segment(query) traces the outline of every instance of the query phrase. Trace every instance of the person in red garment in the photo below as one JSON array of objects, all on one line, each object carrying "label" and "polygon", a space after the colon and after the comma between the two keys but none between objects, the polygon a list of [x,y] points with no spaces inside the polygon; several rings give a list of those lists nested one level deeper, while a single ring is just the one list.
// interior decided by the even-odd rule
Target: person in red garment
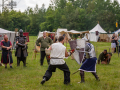
[{"label": "person in red garment", "polygon": [[6,35],[4,35],[4,40],[1,41],[2,53],[1,63],[5,64],[5,68],[7,68],[7,64],[9,63],[10,64],[10,68],[12,68],[12,65],[13,61],[12,56],[10,51],[12,47],[12,45],[10,41],[8,40],[8,36]]}]

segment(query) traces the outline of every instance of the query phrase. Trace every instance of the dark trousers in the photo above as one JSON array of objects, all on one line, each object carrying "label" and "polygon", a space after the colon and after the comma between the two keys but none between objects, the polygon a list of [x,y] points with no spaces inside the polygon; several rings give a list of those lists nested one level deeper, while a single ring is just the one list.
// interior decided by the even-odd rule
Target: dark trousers
[{"label": "dark trousers", "polygon": [[118,50],[120,54],[120,45],[119,47],[119,50]]},{"label": "dark trousers", "polygon": [[23,63],[23,66],[26,66],[26,57],[17,57],[17,66],[20,66],[20,61],[24,62]]},{"label": "dark trousers", "polygon": [[117,52],[118,51],[118,47],[117,45],[114,52]]},{"label": "dark trousers", "polygon": [[47,82],[51,77],[52,76],[52,72],[55,72],[56,70],[56,68],[58,68],[64,72],[64,84],[66,84],[70,83],[70,72],[68,67],[66,63],[65,64],[59,65],[49,65],[48,69],[43,77],[44,79],[45,77]]},{"label": "dark trousers", "polygon": [[[46,55],[45,51],[41,51],[40,54],[41,52],[40,64],[43,65],[44,59]],[[51,60],[47,60],[48,65],[49,65],[50,61]],[[47,57],[45,58],[47,59]]]}]

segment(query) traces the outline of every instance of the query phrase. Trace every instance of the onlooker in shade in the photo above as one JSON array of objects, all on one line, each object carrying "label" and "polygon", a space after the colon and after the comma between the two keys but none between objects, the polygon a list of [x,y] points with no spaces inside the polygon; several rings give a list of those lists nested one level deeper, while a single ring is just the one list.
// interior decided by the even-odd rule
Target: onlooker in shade
[{"label": "onlooker in shade", "polygon": [[111,38],[111,43],[112,53],[114,53],[116,45],[115,42],[115,34],[113,34],[113,36]]},{"label": "onlooker in shade", "polygon": [[118,50],[120,53],[120,37],[119,35],[118,42],[118,46],[119,50]]},{"label": "onlooker in shade", "polygon": [[119,51],[118,50],[118,37],[116,33],[115,38],[115,43],[116,45],[114,53],[115,52]]}]

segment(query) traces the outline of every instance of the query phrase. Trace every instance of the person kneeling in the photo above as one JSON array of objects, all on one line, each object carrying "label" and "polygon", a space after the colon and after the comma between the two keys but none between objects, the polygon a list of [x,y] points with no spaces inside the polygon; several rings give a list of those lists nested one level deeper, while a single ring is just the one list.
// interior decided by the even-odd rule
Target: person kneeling
[{"label": "person kneeling", "polygon": [[98,61],[98,63],[99,65],[101,61],[101,64],[109,64],[111,59],[112,53],[107,53],[107,50],[104,50],[99,56]]}]

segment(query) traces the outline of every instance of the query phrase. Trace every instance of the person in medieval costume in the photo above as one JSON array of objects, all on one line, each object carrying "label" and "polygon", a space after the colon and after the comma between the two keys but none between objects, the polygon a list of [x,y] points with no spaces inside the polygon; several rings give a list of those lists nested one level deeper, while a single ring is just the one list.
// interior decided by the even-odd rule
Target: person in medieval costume
[{"label": "person in medieval costume", "polygon": [[64,58],[69,56],[70,54],[71,56],[72,50],[69,54],[66,49],[67,48],[63,45],[64,43],[64,37],[62,36],[60,36],[58,40],[59,42],[53,44],[49,47],[50,48],[46,50],[51,50],[50,56],[51,60],[50,58],[50,64],[44,76],[43,75],[43,80],[41,82],[42,85],[51,78],[52,74],[52,72],[55,72],[56,70],[56,68],[58,68],[64,72],[64,84],[66,85],[70,84],[70,72],[68,67],[65,61],[64,62]]},{"label": "person in medieval costume", "polygon": [[[53,43],[51,38],[50,38],[46,36],[46,32],[43,32],[43,36],[37,39],[36,41],[36,45],[40,47],[40,65],[43,66],[45,55],[47,60],[48,66],[50,62],[50,61],[47,57],[47,56],[45,52],[45,48],[49,48],[49,46]],[[40,44],[41,42],[41,46]]]},{"label": "person in medieval costume", "polygon": [[26,66],[26,57],[28,56],[27,49],[26,36],[23,36],[23,31],[21,28],[19,31],[19,36],[16,37],[16,51],[15,56],[17,56],[17,66],[20,66],[20,61],[24,62],[23,63],[23,66],[27,67]]},{"label": "person in medieval costume", "polygon": [[112,53],[108,53],[106,49],[99,55],[98,62],[99,65],[100,63],[103,64],[109,64],[112,56]]},{"label": "person in medieval costume", "polygon": [[4,40],[1,41],[2,52],[1,63],[5,64],[5,68],[7,68],[7,63],[9,63],[10,67],[11,69],[12,67],[13,59],[12,58],[11,51],[10,51],[12,47],[12,43],[8,40],[8,36],[6,35],[4,35]]},{"label": "person in medieval costume", "polygon": [[82,65],[79,70],[80,70],[81,82],[77,82],[80,83],[81,83],[85,82],[84,77],[84,71],[89,72],[90,72],[95,76],[96,80],[100,81],[100,80],[97,74],[96,73],[96,62],[97,60],[95,52],[94,47],[89,41],[89,40],[86,39],[85,50],[85,55],[86,53],[85,57],[86,55],[85,59],[86,58],[84,62],[83,61]]}]

